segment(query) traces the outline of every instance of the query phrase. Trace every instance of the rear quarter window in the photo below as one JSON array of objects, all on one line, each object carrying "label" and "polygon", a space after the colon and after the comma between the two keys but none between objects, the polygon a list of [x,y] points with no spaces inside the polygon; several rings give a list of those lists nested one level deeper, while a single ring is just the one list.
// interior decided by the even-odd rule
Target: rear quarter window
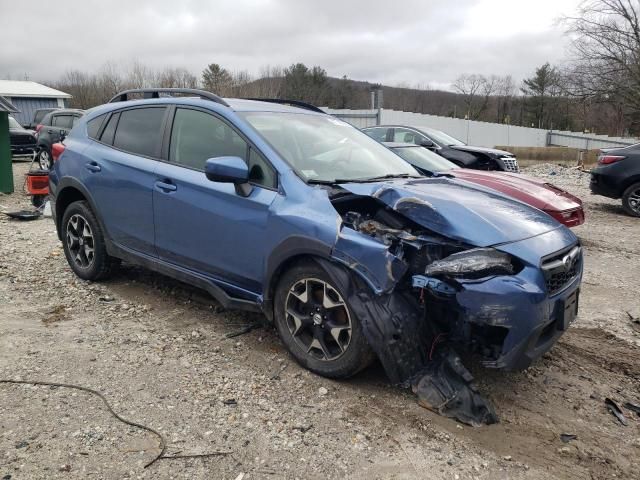
[{"label": "rear quarter window", "polygon": [[108,114],[103,114],[87,122],[87,133],[90,138],[97,139],[100,129],[107,115]]}]

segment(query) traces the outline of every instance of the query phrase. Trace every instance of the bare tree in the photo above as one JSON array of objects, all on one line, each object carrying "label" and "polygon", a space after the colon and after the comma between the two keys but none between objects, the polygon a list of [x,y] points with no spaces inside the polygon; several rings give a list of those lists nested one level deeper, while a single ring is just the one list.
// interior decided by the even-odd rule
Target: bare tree
[{"label": "bare tree", "polygon": [[497,85],[498,76],[487,77],[477,74],[463,74],[457,78],[452,87],[463,96],[463,101],[467,118],[474,120],[478,119],[484,112],[487,109],[491,96],[494,92]]},{"label": "bare tree", "polygon": [[565,17],[564,21],[574,38],[571,49],[574,59],[571,77],[572,90],[573,94],[583,99],[589,97],[616,105],[625,105],[627,112],[637,119],[640,115],[640,3],[636,0],[588,0],[581,3],[576,17]]}]

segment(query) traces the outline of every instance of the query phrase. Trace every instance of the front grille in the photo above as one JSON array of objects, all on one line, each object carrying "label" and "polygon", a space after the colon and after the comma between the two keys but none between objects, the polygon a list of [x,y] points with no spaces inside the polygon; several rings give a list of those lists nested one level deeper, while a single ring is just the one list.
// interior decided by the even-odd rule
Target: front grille
[{"label": "front grille", "polygon": [[504,157],[501,159],[504,164],[505,168],[506,171],[515,172],[519,172],[519,168],[517,160],[515,157]]},{"label": "front grille", "polygon": [[541,267],[544,275],[547,291],[550,296],[560,292],[565,288],[580,274],[582,267],[582,251],[581,246],[575,246],[558,252],[544,259]]},{"label": "front grille", "polygon": [[10,142],[12,146],[14,146],[31,145],[31,146],[36,144],[36,141],[34,137],[30,135],[11,135]]}]

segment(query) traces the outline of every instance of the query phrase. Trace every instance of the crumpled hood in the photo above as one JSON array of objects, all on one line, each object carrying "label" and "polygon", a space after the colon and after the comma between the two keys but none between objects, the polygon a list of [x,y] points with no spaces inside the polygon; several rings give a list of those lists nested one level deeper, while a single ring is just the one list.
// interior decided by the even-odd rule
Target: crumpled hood
[{"label": "crumpled hood", "polygon": [[411,220],[438,234],[473,245],[483,247],[522,240],[559,228],[565,228],[550,216],[530,206],[511,199],[499,193],[478,187],[474,187],[461,180],[443,177],[419,179],[401,179],[371,183],[350,183],[339,185],[344,189],[357,195],[374,197]]},{"label": "crumpled hood", "polygon": [[472,152],[491,154],[499,157],[506,156],[515,156],[511,153],[506,151],[490,148],[465,145],[451,145],[450,148],[463,151]]},{"label": "crumpled hood", "polygon": [[580,208],[582,203],[580,199],[550,184],[519,174],[503,172],[491,172],[459,168],[451,170],[446,172],[458,178],[482,185],[497,190],[542,210],[553,211],[565,211]]}]

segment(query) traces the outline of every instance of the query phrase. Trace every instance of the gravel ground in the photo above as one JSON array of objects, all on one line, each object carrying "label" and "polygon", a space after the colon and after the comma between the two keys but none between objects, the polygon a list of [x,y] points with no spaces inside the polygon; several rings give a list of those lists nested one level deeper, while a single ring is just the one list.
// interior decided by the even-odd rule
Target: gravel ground
[{"label": "gravel ground", "polygon": [[[51,219],[19,223],[0,215],[0,378],[70,383],[99,390],[122,417],[160,431],[168,443],[167,455],[216,454],[197,458],[161,459],[145,470],[144,465],[158,454],[158,439],[150,433],[118,422],[95,395],[64,388],[0,384],[0,479],[69,478],[130,478],[251,479],[259,478],[448,479],[640,478],[640,417],[623,408],[628,425],[623,427],[605,408],[604,398],[640,403],[640,324],[631,319],[640,317],[637,278],[640,267],[639,220],[626,216],[617,202],[588,194],[588,175],[572,169],[546,164],[527,169],[527,173],[553,182],[586,200],[587,223],[575,230],[586,248],[586,268],[578,320],[551,351],[526,372],[508,374],[471,367],[482,391],[493,401],[502,423],[474,429],[440,417],[418,406],[412,394],[389,386],[379,364],[346,382],[332,381],[311,374],[292,361],[272,330],[260,329],[231,339],[224,336],[256,320],[255,314],[223,310],[203,292],[136,267],[124,265],[111,280],[99,284],[80,281],[69,271]],[[8,211],[31,206],[26,195],[0,196],[0,209]],[[16,186],[20,187],[27,164],[15,164]],[[575,440],[563,444],[562,433],[578,435]]]}]

